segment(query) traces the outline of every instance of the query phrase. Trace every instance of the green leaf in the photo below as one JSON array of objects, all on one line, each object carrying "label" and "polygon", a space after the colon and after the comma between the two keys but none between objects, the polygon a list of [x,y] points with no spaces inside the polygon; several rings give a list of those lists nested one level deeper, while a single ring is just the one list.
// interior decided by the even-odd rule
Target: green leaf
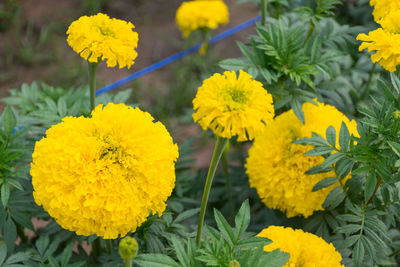
[{"label": "green leaf", "polygon": [[345,198],[345,195],[341,186],[337,186],[329,193],[322,206],[325,208],[335,209]]},{"label": "green leaf", "polygon": [[328,146],[325,146],[321,147],[317,147],[313,149],[306,152],[305,155],[312,156],[318,156],[330,153],[333,151],[333,148],[332,148]]},{"label": "green leaf", "polygon": [[10,216],[9,216],[6,221],[3,230],[3,235],[5,242],[7,246],[7,250],[11,253],[14,251],[15,243],[16,238],[17,240],[17,235],[16,226]]},{"label": "green leaf", "polygon": [[42,235],[36,242],[35,244],[38,251],[41,256],[44,256],[44,254],[50,242],[49,236],[47,235]]},{"label": "green leaf", "polygon": [[246,200],[245,201],[240,208],[235,218],[235,229],[234,234],[235,238],[235,242],[237,242],[242,234],[246,231],[247,228],[250,223],[250,209],[249,202],[250,201]]},{"label": "green leaf", "polygon": [[367,177],[366,179],[364,193],[364,197],[365,201],[368,201],[372,195],[375,190],[375,189],[377,182],[377,178],[375,173],[370,173]]},{"label": "green leaf", "polygon": [[192,209],[185,211],[181,213],[175,218],[174,223],[179,223],[186,220],[187,219],[197,214],[200,210],[200,208],[195,208],[197,209]]},{"label": "green leaf", "polygon": [[250,67],[251,65],[240,59],[236,59],[232,58],[233,59],[226,59],[219,62],[218,65],[220,67],[227,70],[232,70],[237,71],[241,69],[246,69]]},{"label": "green leaf", "polygon": [[336,131],[334,127],[333,126],[329,126],[326,131],[326,137],[328,142],[332,147],[336,147]]},{"label": "green leaf", "polygon": [[232,229],[228,222],[226,220],[221,213],[216,209],[214,209],[214,214],[215,220],[224,240],[228,243],[231,247],[235,245],[236,243],[235,237]]},{"label": "green leaf", "polygon": [[181,267],[183,266],[177,263],[170,257],[166,255],[162,254],[140,254],[133,262],[141,266],[148,267]]},{"label": "green leaf", "polygon": [[181,266],[190,266],[190,260],[185,250],[181,239],[178,239],[178,237],[174,235],[172,235],[170,239],[171,241],[176,254],[176,256],[181,264],[183,265]]},{"label": "green leaf", "polygon": [[350,138],[350,134],[346,124],[343,122],[342,122],[340,131],[339,136],[339,140],[340,150],[344,152],[347,152],[348,150]]},{"label": "green leaf", "polygon": [[12,255],[5,261],[6,266],[10,266],[7,264],[10,264],[22,262],[28,260],[31,256],[32,253],[28,252],[19,252],[17,253]]},{"label": "green leaf", "polygon": [[9,184],[5,183],[1,186],[1,200],[4,207],[7,207],[8,202],[10,195],[10,189]]},{"label": "green leaf", "polygon": [[11,213],[11,216],[14,220],[16,222],[22,226],[29,229],[33,231],[34,229],[31,220],[31,216],[27,213],[15,211]]},{"label": "green leaf", "polygon": [[291,104],[291,106],[295,114],[300,121],[304,124],[305,122],[304,114],[302,110],[302,104],[296,99],[292,99]]},{"label": "green leaf", "polygon": [[280,267],[285,265],[288,261],[290,257],[291,256],[287,253],[281,252],[278,249],[268,253],[263,253],[261,258],[259,260],[259,265],[257,266],[267,267],[265,266],[272,267]]},{"label": "green leaf", "polygon": [[400,157],[400,144],[395,142],[389,141],[388,142],[389,146],[392,148],[393,152],[395,152],[397,155],[398,156]]},{"label": "green leaf", "polygon": [[337,229],[336,230],[337,233],[352,234],[360,231],[361,229],[361,225],[357,224],[349,224],[342,226]]},{"label": "green leaf", "polygon": [[9,138],[16,126],[16,117],[13,111],[9,105],[7,105],[4,111],[4,115],[3,120],[5,133],[6,133]]},{"label": "green leaf", "polygon": [[336,218],[342,221],[347,222],[361,222],[361,218],[355,215],[351,214],[343,214],[341,215],[337,215]]},{"label": "green leaf", "polygon": [[5,244],[1,244],[0,249],[0,266],[1,266],[5,259],[7,255],[7,248]]},{"label": "green leaf", "polygon": [[7,179],[7,182],[8,184],[13,186],[19,190],[23,191],[24,190],[21,184],[20,184],[18,180],[14,179]]},{"label": "green leaf", "polygon": [[61,256],[60,262],[62,267],[67,266],[69,261],[71,258],[73,251],[74,242],[70,242],[66,247],[62,253]]},{"label": "green leaf", "polygon": [[345,154],[341,153],[337,153],[333,154],[329,156],[326,159],[322,165],[325,167],[328,167],[332,165],[338,161],[346,156]]},{"label": "green leaf", "polygon": [[328,187],[334,184],[338,181],[337,177],[329,177],[322,180],[315,185],[312,190],[314,192],[320,190],[320,189]]}]

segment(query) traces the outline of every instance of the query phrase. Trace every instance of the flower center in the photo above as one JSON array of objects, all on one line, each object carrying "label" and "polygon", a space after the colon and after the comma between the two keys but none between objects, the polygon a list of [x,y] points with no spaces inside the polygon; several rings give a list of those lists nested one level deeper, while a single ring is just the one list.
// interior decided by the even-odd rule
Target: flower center
[{"label": "flower center", "polygon": [[110,28],[103,25],[103,26],[98,27],[98,28],[100,32],[103,36],[111,37],[115,37],[115,34],[114,33]]},{"label": "flower center", "polygon": [[245,91],[242,90],[237,88],[233,88],[227,90],[225,97],[226,106],[228,110],[238,110],[242,109],[245,104],[246,104],[248,99]]}]

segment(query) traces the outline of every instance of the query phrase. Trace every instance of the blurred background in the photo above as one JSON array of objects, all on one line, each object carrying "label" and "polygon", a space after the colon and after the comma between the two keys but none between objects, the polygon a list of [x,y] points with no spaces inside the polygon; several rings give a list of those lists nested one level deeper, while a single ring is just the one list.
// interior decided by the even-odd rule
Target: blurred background
[{"label": "blurred background", "polygon": [[[97,14],[99,12],[105,13],[112,17],[129,21],[134,24],[139,35],[138,56],[134,65],[129,69],[107,68],[105,63],[99,64],[98,81],[98,88],[102,87],[186,48],[197,43],[201,39],[194,35],[187,40],[183,40],[175,22],[175,12],[183,0],[112,0],[0,0],[0,97],[7,96],[9,89],[18,88],[24,83],[30,84],[34,80],[44,82],[52,86],[65,88],[81,86],[87,83],[87,63],[69,47],[66,41],[66,31],[71,22],[83,15]],[[243,31],[213,46],[206,57],[202,57],[195,53],[177,62],[127,84],[121,88],[133,88],[133,98],[140,99],[141,104],[147,106],[166,106],[161,98],[182,91],[188,94],[182,101],[192,98],[202,78],[217,62],[224,58],[241,56],[235,40],[246,40],[245,36],[255,30],[251,29]],[[218,29],[213,34],[218,33],[258,15],[258,8],[252,4],[237,5],[236,0],[226,0],[230,10],[230,23]],[[175,107],[167,107],[167,111],[153,110],[153,113],[161,113],[165,111],[172,113],[181,112],[178,99]],[[192,91],[183,90],[188,87],[194,87]],[[0,110],[4,108],[4,104],[0,103]]]}]

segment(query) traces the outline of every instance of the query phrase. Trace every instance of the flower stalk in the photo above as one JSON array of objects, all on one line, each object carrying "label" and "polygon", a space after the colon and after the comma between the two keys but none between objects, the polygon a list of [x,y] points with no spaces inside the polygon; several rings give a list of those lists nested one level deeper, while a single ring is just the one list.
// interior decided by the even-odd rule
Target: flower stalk
[{"label": "flower stalk", "polygon": [[261,0],[261,25],[264,26],[266,25],[266,19],[267,9],[268,1],[266,0]]},{"label": "flower stalk", "polygon": [[232,218],[234,217],[234,208],[231,190],[231,185],[230,181],[229,172],[228,160],[227,156],[229,148],[229,142],[227,146],[226,146],[222,155],[222,161],[223,169],[225,177],[227,193],[230,211]]},{"label": "flower stalk", "polygon": [[96,82],[96,78],[97,64],[99,63],[92,63],[88,61],[88,75],[89,81],[90,99],[90,103],[91,111],[93,111],[95,107],[95,100]]},{"label": "flower stalk", "polygon": [[196,243],[198,247],[200,246],[202,230],[204,222],[205,214],[208,200],[213,179],[220,159],[223,153],[225,147],[229,139],[222,138],[218,136],[216,141],[212,158],[208,172],[204,189],[201,205],[197,232]]}]

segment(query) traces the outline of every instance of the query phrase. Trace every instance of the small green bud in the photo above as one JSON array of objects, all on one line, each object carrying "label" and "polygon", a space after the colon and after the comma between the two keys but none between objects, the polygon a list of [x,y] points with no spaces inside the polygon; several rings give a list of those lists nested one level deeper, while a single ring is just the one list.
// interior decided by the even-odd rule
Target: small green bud
[{"label": "small green bud", "polygon": [[135,258],[137,256],[139,247],[137,242],[136,239],[128,236],[126,237],[120,241],[119,248],[119,254],[122,259],[127,260],[131,260]]},{"label": "small green bud", "polygon": [[393,118],[397,120],[400,119],[400,111],[399,110],[395,110],[393,113]]},{"label": "small green bud", "polygon": [[240,267],[240,263],[238,261],[234,260],[229,263],[229,267]]}]

